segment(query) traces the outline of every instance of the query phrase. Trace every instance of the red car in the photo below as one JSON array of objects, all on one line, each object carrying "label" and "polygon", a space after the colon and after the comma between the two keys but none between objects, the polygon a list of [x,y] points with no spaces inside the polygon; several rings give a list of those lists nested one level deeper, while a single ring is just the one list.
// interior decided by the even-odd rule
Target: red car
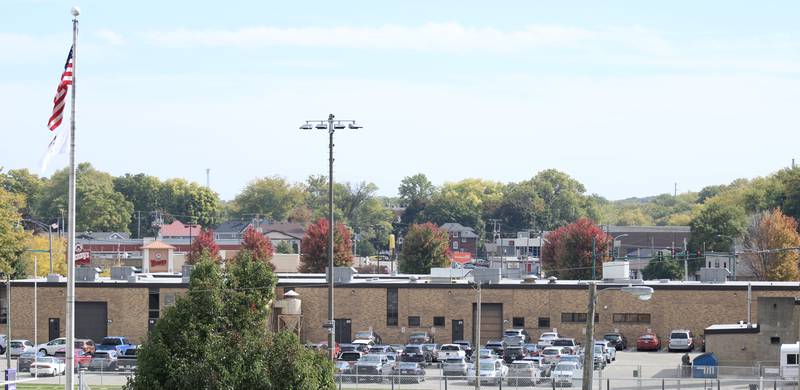
[{"label": "red car", "polygon": [[653,351],[657,351],[661,349],[661,342],[659,338],[654,334],[643,334],[637,338],[636,347],[638,351],[644,351],[648,350]]},{"label": "red car", "polygon": [[[74,360],[76,369],[86,365],[91,361],[92,355],[89,354],[80,349],[75,348],[74,353]],[[55,352],[54,357],[59,358],[57,359],[65,360],[65,348],[62,348]]]},{"label": "red car", "polygon": [[[334,356],[338,357],[341,351],[340,352],[340,347],[338,342],[334,342]],[[321,350],[328,351],[328,343],[327,341],[323,341],[319,343],[319,345]]]}]

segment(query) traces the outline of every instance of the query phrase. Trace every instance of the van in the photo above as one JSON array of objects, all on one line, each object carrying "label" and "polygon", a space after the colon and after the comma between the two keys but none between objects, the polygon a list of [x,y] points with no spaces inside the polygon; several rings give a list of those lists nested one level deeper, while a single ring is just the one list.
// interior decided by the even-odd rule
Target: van
[{"label": "van", "polygon": [[690,330],[673,330],[670,334],[668,346],[669,353],[677,350],[688,351],[694,351],[694,345],[693,336]]},{"label": "van", "polygon": [[791,381],[796,381],[798,377],[798,361],[799,355],[798,344],[782,344],[780,350],[780,375],[784,380]]}]

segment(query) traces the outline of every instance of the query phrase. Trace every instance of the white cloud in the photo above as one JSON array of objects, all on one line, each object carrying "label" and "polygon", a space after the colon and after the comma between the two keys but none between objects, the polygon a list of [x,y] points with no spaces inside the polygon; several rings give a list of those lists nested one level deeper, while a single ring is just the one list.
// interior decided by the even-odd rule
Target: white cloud
[{"label": "white cloud", "polygon": [[112,46],[116,46],[123,45],[124,41],[123,37],[119,34],[111,30],[103,29],[104,30],[99,30],[94,34],[105,43]]}]

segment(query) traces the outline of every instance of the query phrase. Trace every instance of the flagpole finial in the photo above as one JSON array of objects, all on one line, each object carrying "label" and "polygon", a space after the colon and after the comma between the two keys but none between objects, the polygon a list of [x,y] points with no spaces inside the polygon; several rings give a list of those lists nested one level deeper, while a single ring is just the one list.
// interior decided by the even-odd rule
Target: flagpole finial
[{"label": "flagpole finial", "polygon": [[76,19],[80,14],[80,10],[77,6],[73,6],[71,9],[71,13]]}]

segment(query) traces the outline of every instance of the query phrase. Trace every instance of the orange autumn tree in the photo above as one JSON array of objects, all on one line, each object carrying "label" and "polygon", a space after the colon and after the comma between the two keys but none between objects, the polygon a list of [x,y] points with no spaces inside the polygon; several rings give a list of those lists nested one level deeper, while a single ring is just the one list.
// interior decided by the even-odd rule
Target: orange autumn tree
[{"label": "orange autumn tree", "polygon": [[[320,219],[315,223],[309,225],[306,230],[306,237],[302,242],[300,272],[317,273],[323,273],[329,264],[328,254],[329,224],[326,219]],[[352,243],[349,229],[342,224],[338,222],[334,236],[334,266],[348,266],[352,265]]]},{"label": "orange autumn tree", "polygon": [[800,256],[796,250],[779,251],[768,253],[763,251],[800,247],[800,235],[797,231],[798,223],[795,219],[784,214],[778,208],[774,210],[756,215],[744,235],[743,244],[745,252],[738,255],[742,258],[744,267],[749,268],[756,280],[773,281],[791,281],[798,280],[799,275],[798,266],[798,260]]}]

